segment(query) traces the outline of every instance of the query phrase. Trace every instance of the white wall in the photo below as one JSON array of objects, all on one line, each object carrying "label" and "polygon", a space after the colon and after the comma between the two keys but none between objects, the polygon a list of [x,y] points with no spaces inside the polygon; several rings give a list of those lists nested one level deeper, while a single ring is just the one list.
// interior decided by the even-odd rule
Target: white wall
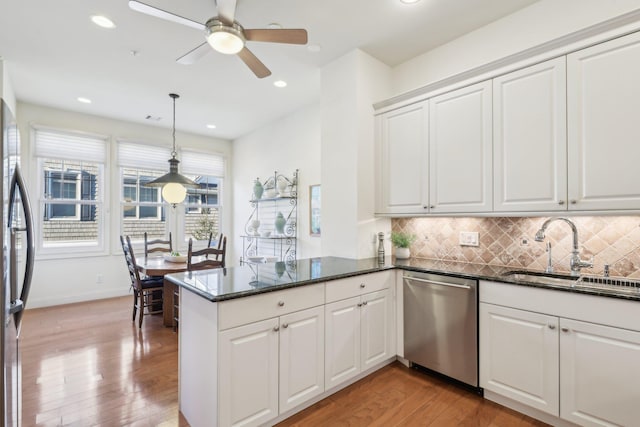
[{"label": "white wall", "polygon": [[14,114],[15,116],[16,110],[16,100],[10,80],[9,71],[7,63],[0,58],[0,98],[2,98]]},{"label": "white wall", "polygon": [[640,8],[640,0],[541,0],[530,6],[412,59],[395,67],[392,73],[392,82],[393,96],[412,90],[533,47],[626,13]]},{"label": "white wall", "polygon": [[[31,150],[31,125],[39,125],[63,129],[93,133],[107,136],[110,143],[110,158],[108,166],[111,172],[105,177],[111,185],[106,187],[112,189],[110,197],[105,199],[111,202],[106,212],[107,230],[106,240],[107,250],[99,256],[81,257],[44,258],[37,255],[29,306],[34,307],[53,305],[123,295],[129,292],[130,283],[119,240],[120,229],[119,180],[119,173],[116,162],[116,140],[123,139],[161,145],[165,147],[171,147],[171,131],[167,128],[148,126],[25,103],[18,102],[17,116],[22,140],[22,165],[30,192],[31,203],[35,207],[38,202],[37,185],[37,172]],[[228,165],[231,152],[231,146],[229,141],[191,134],[176,132],[177,148],[188,148],[221,154],[227,158]],[[232,191],[227,184],[231,179],[224,182],[222,201],[222,230],[230,228],[231,220]],[[96,283],[98,274],[104,279],[102,284]],[[176,230],[172,230],[173,236],[177,236]],[[227,175],[231,172],[227,164]]]},{"label": "white wall", "polygon": [[322,172],[323,190],[322,223],[323,255],[353,258],[363,258],[375,256],[374,234],[380,231],[390,231],[390,223],[387,219],[374,217],[374,120],[372,103],[376,100],[389,95],[389,67],[359,50],[355,50],[322,68],[321,114],[322,118]]},{"label": "white wall", "polygon": [[263,181],[276,171],[290,177],[294,170],[299,168],[298,198],[297,258],[307,258],[320,256],[321,239],[309,236],[309,185],[321,184],[320,115],[318,105],[314,104],[301,109],[286,117],[233,141],[233,177],[234,221],[232,226],[234,241],[233,257],[228,258],[228,266],[236,265],[242,253],[242,241],[239,237],[252,210],[249,201],[252,195],[254,180],[258,177]]}]

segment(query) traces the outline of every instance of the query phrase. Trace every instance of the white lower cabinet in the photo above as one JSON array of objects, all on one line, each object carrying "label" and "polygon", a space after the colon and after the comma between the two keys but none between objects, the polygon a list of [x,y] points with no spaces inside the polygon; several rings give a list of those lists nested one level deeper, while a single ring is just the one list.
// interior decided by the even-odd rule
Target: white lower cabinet
[{"label": "white lower cabinet", "polygon": [[566,319],[560,319],[560,417],[584,426],[637,426],[640,422],[640,370],[637,365],[640,361],[640,332]]},{"label": "white lower cabinet", "polygon": [[559,346],[557,330],[559,325],[557,317],[499,306],[480,303],[480,384],[485,390],[490,390],[550,414],[557,415],[559,410],[558,390],[559,363],[558,356]]},{"label": "white lower cabinet", "polygon": [[480,385],[488,392],[505,397],[508,401],[495,400],[508,406],[513,401],[554,417],[545,418],[534,413],[529,413],[553,425],[568,421],[583,426],[637,426],[640,419],[640,370],[636,366],[640,360],[640,327],[636,324],[640,309],[638,302],[539,289],[487,282],[480,282]]},{"label": "white lower cabinet", "polygon": [[319,394],[324,393],[324,307],[315,307],[306,310],[222,331],[219,335],[220,349],[219,392],[221,425],[241,426],[259,425]]},{"label": "white lower cabinet", "polygon": [[329,389],[342,383],[375,365],[384,361],[395,355],[395,350],[392,355],[392,335],[395,324],[392,318],[393,308],[390,288],[327,304],[325,308],[326,324],[325,363],[325,387]]}]

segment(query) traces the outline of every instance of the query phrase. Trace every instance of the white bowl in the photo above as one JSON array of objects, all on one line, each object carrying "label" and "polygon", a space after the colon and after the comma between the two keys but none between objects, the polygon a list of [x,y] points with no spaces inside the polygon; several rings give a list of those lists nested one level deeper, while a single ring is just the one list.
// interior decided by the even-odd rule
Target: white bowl
[{"label": "white bowl", "polygon": [[273,262],[278,261],[279,257],[275,256],[267,256],[263,258],[265,258],[265,262],[270,263],[268,262]]},{"label": "white bowl", "polygon": [[267,198],[272,198],[276,197],[277,193],[275,189],[271,188],[266,190],[265,191],[264,196]]},{"label": "white bowl", "polygon": [[263,263],[265,258],[262,256],[249,256],[248,259],[250,262],[257,263]]},{"label": "white bowl", "polygon": [[271,236],[271,231],[265,231],[261,233],[261,236],[266,238]]},{"label": "white bowl", "polygon": [[165,256],[164,254],[164,259],[169,262],[179,263],[183,263],[187,262],[187,256],[182,255],[180,256],[174,256],[166,254]]}]

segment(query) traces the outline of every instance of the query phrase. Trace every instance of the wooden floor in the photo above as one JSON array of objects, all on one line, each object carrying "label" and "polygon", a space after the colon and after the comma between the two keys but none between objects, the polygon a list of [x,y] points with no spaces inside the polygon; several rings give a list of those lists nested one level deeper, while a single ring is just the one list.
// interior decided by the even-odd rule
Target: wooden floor
[{"label": "wooden floor", "polygon": [[[23,399],[23,426],[179,426],[189,426],[178,412],[177,393],[177,334],[162,326],[162,316],[146,316],[141,331],[131,321],[131,297],[39,309],[27,310],[22,327]],[[544,426],[544,424],[485,400],[469,392],[424,374],[394,363],[283,422],[280,426],[470,426]]]}]

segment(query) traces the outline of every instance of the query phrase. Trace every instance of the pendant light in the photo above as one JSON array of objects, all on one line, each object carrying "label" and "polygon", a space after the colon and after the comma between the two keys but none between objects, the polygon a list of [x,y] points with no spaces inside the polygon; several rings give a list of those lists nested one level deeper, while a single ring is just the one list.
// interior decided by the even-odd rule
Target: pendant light
[{"label": "pendant light", "polygon": [[162,195],[164,200],[174,206],[178,203],[181,203],[186,197],[187,191],[185,187],[197,188],[199,185],[190,179],[178,173],[178,167],[179,161],[176,157],[177,153],[176,149],[175,126],[175,104],[176,100],[180,95],[172,93],[168,95],[173,99],[173,130],[172,134],[173,144],[171,154],[172,158],[168,160],[170,167],[170,172],[144,185],[147,187],[162,187]]}]

